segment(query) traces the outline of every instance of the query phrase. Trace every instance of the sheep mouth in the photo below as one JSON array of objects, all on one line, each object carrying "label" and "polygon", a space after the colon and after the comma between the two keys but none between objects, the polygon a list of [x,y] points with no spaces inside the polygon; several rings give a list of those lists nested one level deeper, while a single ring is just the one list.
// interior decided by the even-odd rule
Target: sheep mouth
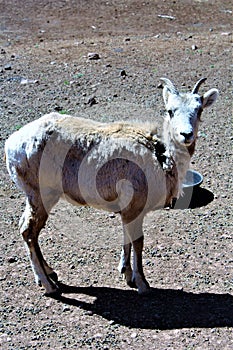
[{"label": "sheep mouth", "polygon": [[184,147],[188,147],[192,145],[194,141],[194,139],[188,139],[190,140],[184,139],[182,140],[178,139],[177,141],[177,145],[178,143],[179,145]]},{"label": "sheep mouth", "polygon": [[186,146],[184,147],[189,147],[194,141],[194,137],[192,136],[190,137],[183,137],[181,138],[180,136],[179,141],[180,144]]},{"label": "sheep mouth", "polygon": [[184,143],[185,146],[188,147],[193,143],[194,139],[190,140],[185,140]]}]

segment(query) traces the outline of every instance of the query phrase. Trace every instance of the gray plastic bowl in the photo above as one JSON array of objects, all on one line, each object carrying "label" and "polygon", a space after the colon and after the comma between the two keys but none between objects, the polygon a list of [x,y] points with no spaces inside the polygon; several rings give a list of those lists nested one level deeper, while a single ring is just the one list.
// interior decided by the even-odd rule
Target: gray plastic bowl
[{"label": "gray plastic bowl", "polygon": [[198,172],[194,170],[188,169],[190,170],[187,170],[185,179],[183,183],[183,188],[189,188],[199,186],[203,181],[203,176]]}]

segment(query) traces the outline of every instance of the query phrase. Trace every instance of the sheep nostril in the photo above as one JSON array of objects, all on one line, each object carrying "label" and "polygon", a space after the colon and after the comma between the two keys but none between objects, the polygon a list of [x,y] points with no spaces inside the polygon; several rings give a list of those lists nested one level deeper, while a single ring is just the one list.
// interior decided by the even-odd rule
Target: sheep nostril
[{"label": "sheep nostril", "polygon": [[193,132],[186,133],[184,132],[179,133],[183,136],[184,136],[185,140],[185,142],[191,141],[190,140],[193,136]]}]

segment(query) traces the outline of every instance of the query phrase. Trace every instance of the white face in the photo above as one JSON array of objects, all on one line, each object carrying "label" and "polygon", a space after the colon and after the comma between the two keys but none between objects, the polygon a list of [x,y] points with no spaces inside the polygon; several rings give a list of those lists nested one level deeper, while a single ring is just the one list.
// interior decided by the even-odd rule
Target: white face
[{"label": "white face", "polygon": [[183,93],[177,94],[167,93],[165,103],[168,114],[166,117],[170,125],[170,131],[174,140],[178,143],[188,147],[192,144],[196,137],[197,133],[198,126],[202,109],[202,100],[200,96],[196,94],[188,93]]}]

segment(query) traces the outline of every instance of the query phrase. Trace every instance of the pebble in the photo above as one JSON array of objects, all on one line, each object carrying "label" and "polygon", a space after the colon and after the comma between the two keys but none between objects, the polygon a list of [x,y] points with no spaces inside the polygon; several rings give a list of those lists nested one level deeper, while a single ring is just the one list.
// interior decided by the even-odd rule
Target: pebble
[{"label": "pebble", "polygon": [[122,77],[126,77],[127,75],[126,71],[125,70],[121,70],[120,74]]},{"label": "pebble", "polygon": [[8,263],[13,263],[17,262],[17,257],[9,257],[8,259]]},{"label": "pebble", "polygon": [[233,33],[229,32],[222,32],[221,35],[224,36],[229,36]]},{"label": "pebble", "polygon": [[197,50],[199,48],[195,45],[191,45],[193,46],[191,47],[193,51]]},{"label": "pebble", "polygon": [[38,80],[34,80],[23,78],[22,78],[20,82],[21,85],[34,84],[36,84],[40,82]]},{"label": "pebble", "polygon": [[90,97],[88,100],[87,104],[90,106],[92,106],[96,104],[97,104],[96,98],[94,97]]},{"label": "pebble", "polygon": [[160,14],[162,15],[156,15],[160,18],[172,20],[175,20],[175,17],[173,16],[168,15],[164,15]]},{"label": "pebble", "polygon": [[62,111],[63,109],[63,107],[62,106],[58,106],[58,105],[54,107],[54,110],[58,112]]},{"label": "pebble", "polygon": [[131,335],[131,338],[135,339],[137,337],[137,333],[135,332],[134,331]]},{"label": "pebble", "polygon": [[88,59],[91,60],[99,60],[100,58],[99,54],[94,52],[92,53],[88,53]]},{"label": "pebble", "polygon": [[65,304],[62,310],[62,312],[65,312],[70,311],[70,307],[66,305]]},{"label": "pebble", "polygon": [[85,313],[85,315],[92,316],[93,316],[93,311],[89,310],[88,309]]},{"label": "pebble", "polygon": [[4,67],[5,70],[11,70],[12,68],[11,64],[6,64]]},{"label": "pebble", "polygon": [[93,336],[95,338],[102,338],[103,336],[103,334],[102,333],[98,333]]}]

